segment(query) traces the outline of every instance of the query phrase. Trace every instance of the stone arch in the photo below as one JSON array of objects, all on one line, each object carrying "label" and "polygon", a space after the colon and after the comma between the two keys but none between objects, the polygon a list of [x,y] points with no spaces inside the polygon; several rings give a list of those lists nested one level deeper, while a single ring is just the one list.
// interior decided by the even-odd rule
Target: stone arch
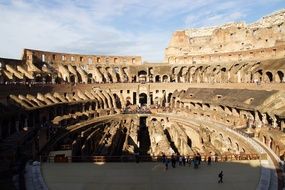
[{"label": "stone arch", "polygon": [[156,75],[155,78],[155,82],[161,82],[160,75]]},{"label": "stone arch", "polygon": [[93,83],[93,77],[92,73],[88,73],[87,77],[88,77],[87,83]]},{"label": "stone arch", "polygon": [[113,95],[115,100],[116,106],[116,107],[120,109],[121,107],[122,109],[122,104],[118,95],[114,93]]},{"label": "stone arch", "polygon": [[75,83],[76,82],[76,78],[74,74],[71,74],[70,77],[70,81],[71,83]]},{"label": "stone arch", "polygon": [[266,77],[265,82],[273,82],[273,76],[272,72],[268,71],[265,73]]},{"label": "stone arch", "polygon": [[147,94],[143,93],[140,93],[139,96],[139,102],[141,106],[143,106],[147,104],[147,99],[148,101]]},{"label": "stone arch", "polygon": [[238,152],[239,150],[239,144],[237,143],[235,143],[235,147]]},{"label": "stone arch", "polygon": [[139,82],[143,82],[142,83],[146,82],[147,74],[148,73],[144,70],[140,70],[139,72],[138,70],[138,76]]},{"label": "stone arch", "polygon": [[263,71],[264,70],[260,69],[258,70],[253,74],[253,78],[251,79],[255,80],[258,80],[260,83],[262,80]]},{"label": "stone arch", "polygon": [[285,72],[283,72],[279,70],[278,72],[277,70],[277,82],[282,82],[280,83],[285,82],[284,73]]},{"label": "stone arch", "polygon": [[230,146],[232,147],[232,141],[230,137],[228,137],[228,141]]},{"label": "stone arch", "polygon": [[169,93],[167,97],[167,102],[170,103],[171,103],[172,93]]},{"label": "stone arch", "polygon": [[227,80],[228,76],[227,75],[227,71],[226,67],[222,67],[224,68],[221,68],[220,73],[221,77],[220,75],[221,79],[220,82],[229,82]]},{"label": "stone arch", "polygon": [[162,80],[162,82],[168,82],[169,80],[168,79],[168,75],[163,75]]},{"label": "stone arch", "polygon": [[131,97],[129,96],[127,97],[126,98],[126,106],[132,105],[131,101]]},{"label": "stone arch", "polygon": [[41,74],[36,74],[36,76],[34,78],[35,82],[42,82],[43,80],[43,78]]}]

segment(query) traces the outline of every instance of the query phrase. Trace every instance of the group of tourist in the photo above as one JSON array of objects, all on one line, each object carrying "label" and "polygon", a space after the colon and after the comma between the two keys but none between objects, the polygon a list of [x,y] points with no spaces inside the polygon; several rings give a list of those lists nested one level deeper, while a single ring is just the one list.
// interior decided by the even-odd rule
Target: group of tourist
[{"label": "group of tourist", "polygon": [[[173,168],[175,168],[177,162],[179,165],[180,166],[186,166],[187,163],[189,166],[190,167],[193,163],[194,168],[197,169],[198,169],[202,161],[202,158],[200,154],[198,152],[197,155],[196,153],[192,159],[190,156],[188,156],[186,157],[182,155],[175,155],[173,154],[169,159],[164,153],[162,156],[162,161],[164,165],[165,163],[165,170],[169,170],[168,169],[169,162],[171,162],[172,169]],[[207,159],[207,164],[210,165],[212,160],[211,156],[208,156]]]},{"label": "group of tourist", "polygon": [[[177,162],[179,166],[186,166],[186,164],[189,165],[190,168],[193,163],[194,169],[198,169],[201,164],[202,160],[202,158],[200,154],[198,152],[197,155],[196,153],[192,159],[190,156],[188,156],[186,157],[182,155],[176,155],[172,154],[172,155],[169,159],[164,153],[162,156],[162,162],[165,166],[165,170],[168,170],[169,166],[168,166],[171,161],[171,163],[172,168],[176,168],[176,164]],[[218,175],[219,180],[218,183],[223,183],[223,171],[221,171]],[[212,161],[212,156],[208,156],[206,160],[204,161],[207,161],[207,165],[211,165]],[[217,162],[217,157],[215,157],[215,162]]]}]

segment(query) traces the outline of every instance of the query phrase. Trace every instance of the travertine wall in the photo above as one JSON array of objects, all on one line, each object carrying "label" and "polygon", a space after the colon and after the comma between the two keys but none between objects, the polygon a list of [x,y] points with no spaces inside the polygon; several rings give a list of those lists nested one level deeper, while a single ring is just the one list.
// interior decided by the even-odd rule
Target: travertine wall
[{"label": "travertine wall", "polygon": [[72,54],[64,53],[52,52],[36,50],[24,49],[23,56],[23,60],[25,60],[28,62],[35,64],[43,62],[52,64],[51,63],[55,64],[57,63],[73,65],[83,65],[87,64],[91,65],[98,64],[116,64],[120,65],[124,64],[131,65],[137,65],[141,64],[141,57],[139,56],[116,56],[94,55],[90,55]]},{"label": "travertine wall", "polygon": [[285,56],[285,26],[284,22],[285,18],[285,10],[282,10],[271,15],[264,17],[260,20],[252,24],[238,23],[232,23],[223,25],[218,27],[191,29],[174,32],[169,44],[165,51],[165,62],[174,63],[188,63],[219,62],[239,61],[252,60],[256,59],[256,55],[260,60],[276,58],[280,58]]}]

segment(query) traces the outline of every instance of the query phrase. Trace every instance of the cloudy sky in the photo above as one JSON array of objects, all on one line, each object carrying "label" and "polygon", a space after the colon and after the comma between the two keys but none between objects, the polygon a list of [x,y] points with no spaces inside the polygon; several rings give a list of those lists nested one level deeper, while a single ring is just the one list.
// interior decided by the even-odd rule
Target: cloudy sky
[{"label": "cloudy sky", "polygon": [[232,21],[245,21],[249,23],[256,21],[261,17],[272,12],[285,8],[285,0],[183,0],[45,0],[0,0],[0,57],[20,58],[23,47],[51,51],[90,54],[123,55],[141,55],[145,61],[163,61],[164,49],[168,44],[172,33],[176,30],[197,27],[213,26]]}]

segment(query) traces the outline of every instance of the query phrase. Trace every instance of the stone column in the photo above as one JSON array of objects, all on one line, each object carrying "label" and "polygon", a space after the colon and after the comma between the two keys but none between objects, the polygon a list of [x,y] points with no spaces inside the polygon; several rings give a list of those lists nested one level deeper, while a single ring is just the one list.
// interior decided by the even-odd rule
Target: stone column
[{"label": "stone column", "polygon": [[259,115],[257,111],[255,111],[255,117],[254,115],[255,121],[256,128],[257,127],[261,127],[262,126],[262,122],[259,117]]},{"label": "stone column", "polygon": [[149,74],[150,76],[149,72],[149,68],[147,68],[146,83],[147,82],[148,84],[149,80]]},{"label": "stone column", "polygon": [[150,86],[148,83],[147,90],[147,106],[148,108],[151,104],[150,93]]},{"label": "stone column", "polygon": [[277,119],[274,115],[272,118],[272,126],[273,128],[277,128],[278,124],[277,126]]},{"label": "stone column", "polygon": [[283,132],[285,128],[285,121],[283,121],[285,120],[281,121],[281,131]]},{"label": "stone column", "polygon": [[136,100],[136,105],[140,106],[139,99],[139,84],[137,87]]},{"label": "stone column", "polygon": [[266,114],[262,114],[262,122],[264,125],[268,124],[266,117]]}]

